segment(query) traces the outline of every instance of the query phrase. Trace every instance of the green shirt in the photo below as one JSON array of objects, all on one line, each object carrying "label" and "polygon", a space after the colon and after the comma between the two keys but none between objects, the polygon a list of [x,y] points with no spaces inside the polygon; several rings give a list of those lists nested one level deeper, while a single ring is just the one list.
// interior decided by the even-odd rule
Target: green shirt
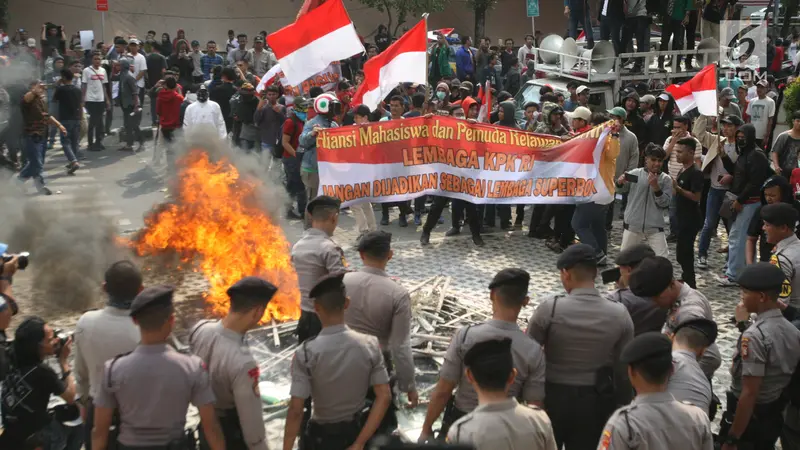
[{"label": "green shirt", "polygon": [[674,0],[673,12],[671,18],[674,20],[682,21],[688,12],[694,8],[693,1],[695,0]]}]

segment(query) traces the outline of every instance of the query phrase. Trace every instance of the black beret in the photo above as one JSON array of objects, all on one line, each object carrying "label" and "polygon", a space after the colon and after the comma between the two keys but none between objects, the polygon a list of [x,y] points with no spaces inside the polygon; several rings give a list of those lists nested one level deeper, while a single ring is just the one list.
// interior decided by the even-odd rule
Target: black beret
[{"label": "black beret", "polygon": [[790,204],[782,202],[766,205],[761,208],[760,214],[763,221],[776,226],[782,226],[784,225],[794,229],[798,219],[798,213],[794,206]]},{"label": "black beret", "polygon": [[658,256],[644,258],[639,264],[631,273],[628,284],[631,291],[634,295],[645,298],[658,296],[668,288],[673,279],[673,268],[671,262],[666,258]]},{"label": "black beret", "polygon": [[475,343],[466,353],[464,357],[464,365],[468,367],[478,363],[484,362],[488,359],[495,360],[492,362],[499,362],[498,359],[505,358],[511,361],[513,357],[511,352],[512,342],[510,338],[483,341]]},{"label": "black beret", "polygon": [[315,198],[308,203],[307,207],[307,211],[309,214],[313,213],[313,209],[318,206],[333,207],[339,209],[342,202],[337,198],[329,196],[323,195]]},{"label": "black beret", "polygon": [[157,285],[155,286],[147,287],[136,296],[131,305],[130,314],[132,317],[150,307],[171,304],[173,300],[174,287],[167,285]]},{"label": "black beret", "polygon": [[333,291],[340,291],[344,292],[345,287],[343,282],[343,278],[346,272],[337,272],[326,275],[319,279],[309,292],[309,297],[314,298]]},{"label": "black beret", "polygon": [[530,274],[525,270],[517,268],[506,268],[498,272],[494,277],[489,285],[489,289],[493,289],[505,285],[518,285],[528,287],[530,280]]},{"label": "black beret", "polygon": [[676,335],[681,328],[692,328],[704,334],[708,339],[710,344],[715,342],[718,332],[718,327],[715,321],[703,318],[699,318],[695,319],[689,320],[678,325],[675,330]]},{"label": "black beret", "polygon": [[388,251],[391,247],[392,234],[381,230],[377,230],[375,231],[371,231],[364,235],[358,243],[357,249],[359,252],[364,251],[374,251],[379,252]]},{"label": "black beret", "polygon": [[627,364],[634,364],[648,359],[659,358],[667,358],[671,359],[672,347],[672,343],[668,337],[659,332],[645,332],[636,337],[624,347],[620,356],[620,362]]},{"label": "black beret", "polygon": [[558,257],[556,265],[559,270],[564,269],[569,269],[579,264],[590,265],[596,266],[597,262],[597,257],[594,248],[586,244],[576,244],[568,247]]},{"label": "black beret", "polygon": [[634,266],[638,264],[647,257],[652,257],[656,255],[652,248],[646,244],[637,244],[621,251],[616,258],[616,264],[620,266]]},{"label": "black beret", "polygon": [[253,276],[250,276],[243,278],[234,284],[226,291],[229,297],[233,297],[238,295],[257,298],[262,298],[268,302],[274,295],[277,291],[277,287],[271,283],[261,278]]},{"label": "black beret", "polygon": [[767,262],[759,262],[759,263],[748,265],[744,267],[737,277],[737,281],[740,287],[748,290],[760,292],[769,291],[776,291],[780,290],[786,278],[785,274],[779,267]]}]

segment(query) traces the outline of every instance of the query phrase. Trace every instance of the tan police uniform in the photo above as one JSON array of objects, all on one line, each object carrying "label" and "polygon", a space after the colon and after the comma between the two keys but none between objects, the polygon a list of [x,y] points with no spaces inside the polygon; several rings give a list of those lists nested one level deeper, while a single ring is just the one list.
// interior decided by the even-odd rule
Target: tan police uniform
[{"label": "tan police uniform", "polygon": [[[758,315],[754,321],[740,337],[733,358],[731,370],[731,387],[727,394],[727,409],[723,415],[720,427],[720,436],[726,436],[735,416],[738,399],[742,391],[742,376],[762,377],[761,385],[756,401],[754,411],[747,429],[740,438],[744,442],[771,440],[774,444],[780,432],[785,404],[781,396],[800,360],[800,331],[783,317],[779,309],[773,309]],[[755,435],[772,437],[770,439],[754,438]]]},{"label": "tan police uniform", "polygon": [[545,412],[537,406],[528,406],[520,405],[515,398],[510,398],[502,403],[491,403],[478,406],[470,413],[456,421],[448,431],[447,442],[455,444],[471,445],[477,450],[511,450],[522,449],[557,450],[550,420]]},{"label": "tan police uniform", "polygon": [[672,352],[673,360],[673,373],[670,377],[667,390],[677,401],[697,406],[702,410],[708,412],[712,401],[712,391],[711,384],[698,362],[695,354],[687,350],[676,350]]},{"label": "tan police uniform", "polygon": [[321,327],[319,320],[314,310],[313,301],[309,297],[309,293],[319,279],[328,274],[345,271],[347,266],[343,251],[324,231],[310,227],[304,233],[302,237],[292,248],[292,261],[298,277],[298,284],[301,295],[301,305],[302,314],[298,324],[297,334],[301,342],[317,333]]},{"label": "tan police uniform", "polygon": [[224,327],[221,321],[204,321],[197,324],[193,329],[190,336],[191,351],[206,362],[211,378],[211,385],[216,398],[215,409],[225,436],[227,450],[243,449],[254,450],[267,450],[266,434],[262,414],[263,407],[259,391],[260,371],[245,341],[245,336]]},{"label": "tan police uniform", "polygon": [[[607,301],[595,288],[573,289],[568,295],[546,298],[537,308],[528,325],[528,335],[544,346],[547,367],[545,408],[552,419],[557,443],[571,447],[570,442],[579,447],[596,443],[606,418],[611,414],[616,406],[613,378],[614,366],[622,349],[634,336],[634,327],[628,311],[621,304]],[[585,403],[581,398],[592,399]]]},{"label": "tan police uniform", "polygon": [[598,450],[627,450],[639,448],[653,450],[675,450],[679,449],[706,450],[714,450],[714,441],[706,411],[694,406],[679,402],[667,391],[636,396],[631,404],[617,410],[607,422],[598,446]]},{"label": "tan police uniform", "polygon": [[787,277],[782,288],[780,298],[787,303],[795,307],[800,307],[800,272],[800,243],[800,239],[794,234],[776,243],[773,254],[770,259],[771,263],[779,267]]},{"label": "tan police uniform", "polygon": [[[184,433],[187,410],[190,403],[198,407],[213,404],[214,397],[205,363],[198,356],[181,354],[165,343],[149,345],[138,345],[130,354],[120,355],[105,363],[102,381],[94,401],[96,407],[115,409],[120,417],[119,435],[117,441],[119,450],[140,447],[150,447],[154,450],[188,449]],[[173,287],[160,285],[144,289],[133,301],[130,312],[132,317],[151,307],[172,305]]]},{"label": "tan police uniform", "polygon": [[414,365],[410,342],[411,306],[409,293],[405,288],[388,277],[385,271],[365,266],[360,271],[347,273],[344,277],[344,282],[350,303],[345,312],[345,322],[349,328],[368,335],[375,336],[383,349],[391,352],[391,359],[396,369],[398,386],[401,391],[408,392],[416,389],[414,377]]},{"label": "tan police uniform", "polygon": [[121,422],[118,441],[123,447],[158,446],[179,442],[183,439],[188,407],[190,403],[198,407],[213,403],[214,398],[205,364],[198,356],[181,354],[166,344],[140,345],[130,354],[113,359],[106,363],[102,383],[94,400],[97,407],[117,409]]},{"label": "tan police uniform", "polygon": [[526,403],[543,402],[545,395],[545,360],[541,346],[524,334],[515,323],[495,319],[491,319],[483,323],[463,327],[454,334],[447,351],[440,372],[441,378],[457,383],[457,388],[452,405],[445,413],[442,425],[442,433],[446,434],[449,428],[457,419],[474,410],[478,405],[477,394],[465,375],[464,358],[467,352],[475,343],[496,339],[510,338],[512,342],[512,354],[517,375],[509,391],[509,396],[519,398]]},{"label": "tan police uniform", "polygon": [[308,435],[307,439],[317,448],[330,436],[348,436],[345,440],[351,442],[358,434],[363,424],[368,388],[377,385],[388,384],[389,378],[379,346],[376,338],[356,332],[342,324],[324,328],[317,336],[306,341],[296,350],[291,370],[292,380],[290,396],[305,399],[312,398],[313,404],[311,419],[306,430]]},{"label": "tan police uniform", "polygon": [[[694,319],[703,318],[714,321],[713,313],[709,302],[704,295],[685,284],[681,284],[681,289],[678,298],[668,312],[666,322],[663,328],[662,332],[672,339],[677,329],[684,323]],[[708,379],[712,378],[714,373],[721,364],[721,355],[715,342],[706,349],[699,362],[700,365]]]}]

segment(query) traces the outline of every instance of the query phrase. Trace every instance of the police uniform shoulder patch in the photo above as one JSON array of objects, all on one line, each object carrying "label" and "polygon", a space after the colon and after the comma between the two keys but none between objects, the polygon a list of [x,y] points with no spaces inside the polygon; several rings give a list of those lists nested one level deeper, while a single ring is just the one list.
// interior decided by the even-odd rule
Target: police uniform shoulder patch
[{"label": "police uniform shoulder patch", "polygon": [[749,344],[749,338],[745,337],[743,337],[741,341],[741,355],[743,359],[747,359],[747,358],[749,354],[748,348]]},{"label": "police uniform shoulder patch", "polygon": [[598,449],[601,450],[606,450],[610,447],[611,443],[612,436],[611,434],[611,430],[607,429],[603,431]]},{"label": "police uniform shoulder patch", "polygon": [[260,376],[260,370],[257,366],[248,371],[248,375],[251,379],[253,384],[253,391],[256,396],[260,398],[260,390],[259,386]]}]

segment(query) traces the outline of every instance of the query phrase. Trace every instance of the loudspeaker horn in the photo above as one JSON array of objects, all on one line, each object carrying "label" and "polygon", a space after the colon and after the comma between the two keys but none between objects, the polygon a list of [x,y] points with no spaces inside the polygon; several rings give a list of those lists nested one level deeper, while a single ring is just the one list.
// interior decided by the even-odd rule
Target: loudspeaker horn
[{"label": "loudspeaker horn", "polygon": [[561,67],[566,70],[573,68],[579,61],[578,57],[581,53],[574,38],[565,38],[561,48],[562,58],[562,62]]},{"label": "loudspeaker horn", "polygon": [[[697,51],[713,49],[720,49],[720,44],[716,39],[712,37],[708,37],[701,40],[698,44],[696,48]],[[698,53],[696,57],[699,61],[703,62],[703,56],[707,56],[707,60],[703,64],[711,64],[716,63],[719,59],[719,52],[712,52],[710,53],[702,54]]]},{"label": "loudspeaker horn", "polygon": [[545,37],[542,42],[539,49],[539,56],[545,64],[556,64],[559,60],[559,55],[555,53],[561,51],[564,40],[559,34],[552,34]]},{"label": "loudspeaker horn", "polygon": [[603,74],[607,73],[614,68],[615,54],[613,44],[609,41],[599,41],[595,43],[594,49],[586,50],[583,55],[584,58],[591,60],[591,66],[595,72]]}]

